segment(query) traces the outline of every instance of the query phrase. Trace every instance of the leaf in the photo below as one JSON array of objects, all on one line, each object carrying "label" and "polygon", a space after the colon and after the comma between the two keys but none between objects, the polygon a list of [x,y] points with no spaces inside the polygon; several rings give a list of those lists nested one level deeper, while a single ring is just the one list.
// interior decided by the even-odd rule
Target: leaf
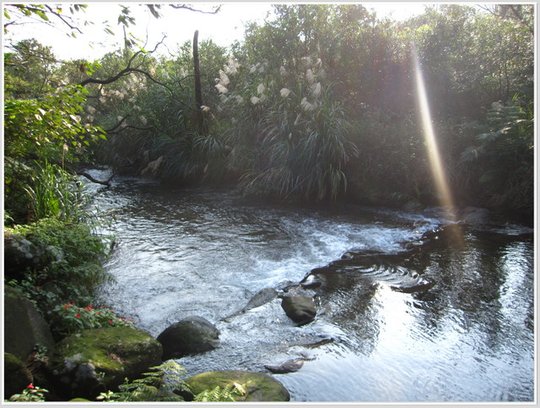
[{"label": "leaf", "polygon": [[41,11],[42,10],[37,10],[36,13],[39,17],[45,21],[49,21],[49,19],[45,12]]}]

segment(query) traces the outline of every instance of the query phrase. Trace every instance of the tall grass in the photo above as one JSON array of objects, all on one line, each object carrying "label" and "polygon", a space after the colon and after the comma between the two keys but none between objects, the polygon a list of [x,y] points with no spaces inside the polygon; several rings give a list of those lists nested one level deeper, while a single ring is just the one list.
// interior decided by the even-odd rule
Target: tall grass
[{"label": "tall grass", "polygon": [[37,164],[37,170],[32,179],[32,185],[25,186],[25,190],[30,198],[32,217],[35,220],[52,217],[57,218],[63,221],[81,221],[85,215],[84,208],[87,203],[87,200],[83,193],[81,185],[75,177],[58,166],[47,162],[43,164]]}]

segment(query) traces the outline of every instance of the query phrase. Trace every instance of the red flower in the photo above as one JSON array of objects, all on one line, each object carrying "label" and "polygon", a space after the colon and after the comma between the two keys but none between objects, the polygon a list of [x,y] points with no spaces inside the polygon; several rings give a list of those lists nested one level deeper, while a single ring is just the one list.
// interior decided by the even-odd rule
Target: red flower
[{"label": "red flower", "polygon": [[78,319],[81,317],[80,313],[77,313],[77,315],[76,313],[74,317]]},{"label": "red flower", "polygon": [[92,311],[93,309],[92,305],[89,305],[84,308],[86,311]]},{"label": "red flower", "polygon": [[31,383],[25,388],[30,389],[34,389],[35,388],[33,384],[34,383]]},{"label": "red flower", "polygon": [[112,325],[113,323],[112,319],[109,319],[108,321],[109,325]]},{"label": "red flower", "polygon": [[68,303],[63,305],[64,310],[66,310],[72,307],[72,304]]}]

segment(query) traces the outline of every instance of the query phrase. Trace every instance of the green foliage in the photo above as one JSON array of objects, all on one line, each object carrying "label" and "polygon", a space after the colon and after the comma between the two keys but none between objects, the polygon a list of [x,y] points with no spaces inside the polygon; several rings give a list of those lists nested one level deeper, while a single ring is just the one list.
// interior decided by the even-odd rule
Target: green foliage
[{"label": "green foliage", "polygon": [[247,393],[245,386],[237,383],[233,383],[223,387],[217,386],[211,390],[206,390],[196,395],[194,399],[195,402],[236,402],[244,397]]},{"label": "green foliage", "polygon": [[103,269],[101,264],[107,255],[107,248],[105,240],[98,236],[93,234],[92,229],[86,223],[66,223],[54,218],[45,218],[35,223],[24,225],[19,225],[12,229],[7,229],[7,232],[20,234],[46,252],[48,261],[42,270],[34,271],[28,271],[23,280],[9,282],[9,284],[19,287],[29,298],[35,302],[40,310],[50,316],[55,307],[72,300],[81,305],[86,305],[92,302],[95,291],[99,285],[110,278]]},{"label": "green foliage", "polygon": [[483,132],[473,136],[474,140],[461,154],[461,163],[468,174],[470,185],[482,192],[482,197],[488,205],[532,213],[532,208],[534,193],[534,123],[531,109],[528,113],[522,108],[513,104],[506,105],[500,102],[495,102],[488,111],[486,117],[486,125]]},{"label": "green foliage", "polygon": [[310,55],[304,56],[300,64],[287,60],[284,54],[273,61],[263,60],[244,68],[237,62],[231,59],[220,71],[216,87],[222,102],[217,108],[221,121],[230,120],[227,143],[235,146],[230,153],[236,158],[238,146],[240,152],[250,152],[253,157],[241,171],[241,185],[246,193],[281,198],[303,198],[315,200],[333,200],[346,191],[347,180],[344,170],[348,160],[357,154],[357,148],[350,140],[351,128],[345,117],[345,112],[333,93],[320,57]]},{"label": "green foliage", "polygon": [[[119,387],[119,391],[112,391],[102,392],[96,399],[108,402],[179,401],[183,401],[183,398],[178,393],[191,392],[188,386],[183,379],[186,374],[185,369],[174,360],[168,360],[160,365],[151,368],[150,372],[144,373],[142,377],[131,381],[127,379]],[[194,402],[235,402],[243,398],[247,394],[246,385],[242,385],[237,383],[233,383],[224,387],[217,387],[211,390],[206,390],[198,394],[194,398]]]},{"label": "green foliage", "polygon": [[169,360],[159,365],[151,368],[152,371],[143,374],[143,377],[131,381],[126,378],[124,383],[119,386],[119,390],[115,392],[110,390],[99,395],[96,399],[108,402],[123,402],[146,401],[184,401],[179,395],[174,393],[174,391],[186,390],[187,386],[182,379],[186,372],[184,368],[174,360]]},{"label": "green foliage", "polygon": [[82,122],[80,115],[86,94],[85,90],[79,87],[66,87],[58,90],[39,99],[6,99],[4,107],[4,138],[5,172],[4,180],[5,196],[5,206],[16,222],[24,222],[44,216],[60,216],[65,219],[76,216],[81,204],[79,187],[59,166],[64,167],[87,156],[87,149],[90,144],[105,136],[99,128]]},{"label": "green foliage", "polygon": [[48,390],[38,386],[34,386],[31,382],[20,394],[13,394],[9,399],[10,402],[45,402],[45,394],[48,393]]},{"label": "green foliage", "polygon": [[[485,113],[492,100],[500,100],[505,107],[517,96],[514,105],[523,107],[532,105],[534,64],[533,9],[530,5],[494,6],[491,13],[464,5],[429,6],[424,13],[401,23],[379,18],[360,4],[276,5],[264,23],[246,26],[245,39],[226,50],[209,41],[199,44],[204,106],[195,106],[191,42],[184,42],[174,55],[156,57],[149,51],[135,48],[129,33],[124,49],[104,56],[100,61],[75,61],[55,66],[49,49],[31,41],[22,42],[5,56],[8,97],[6,104],[6,189],[9,214],[15,222],[29,218],[28,185],[34,190],[37,169],[33,160],[58,164],[72,162],[89,151],[87,144],[100,137],[95,123],[108,130],[109,139],[92,146],[99,159],[139,174],[151,162],[161,157],[156,176],[183,183],[235,181],[245,193],[283,199],[334,200],[349,194],[378,204],[415,198],[427,204],[436,201],[415,104],[410,48],[413,42],[421,60],[443,165],[461,204],[482,204],[494,207],[525,208],[531,195],[530,126],[533,116],[519,117],[530,122],[518,122],[508,117],[498,126]],[[138,69],[104,85],[86,84],[87,91],[60,86],[63,82],[79,83],[88,78],[111,78],[129,65]],[[128,28],[134,23],[128,6],[122,6],[118,22]],[[198,133],[195,118],[202,109],[205,129]],[[35,10],[14,6],[7,11],[32,14]],[[164,9],[151,4],[150,11],[156,18]],[[54,9],[35,8],[50,18]],[[499,177],[496,161],[502,173],[513,177]]]},{"label": "green foliage", "polygon": [[67,172],[60,167],[45,162],[43,166],[36,164],[37,171],[32,177],[32,183],[24,188],[30,198],[30,202],[32,210],[32,219],[36,220],[44,218],[54,217],[66,222],[82,220],[87,214],[85,210],[88,200],[83,191],[82,186],[75,176]]},{"label": "green foliage", "polygon": [[104,137],[102,131],[98,128],[89,124],[84,124],[80,116],[87,92],[84,88],[77,86],[58,89],[55,93],[47,95],[41,99],[29,99],[25,100],[7,99],[4,106],[4,115],[5,155],[19,161],[27,161],[31,159],[61,164],[73,162],[84,156],[86,148],[92,143]]},{"label": "green foliage", "polygon": [[52,90],[54,85],[58,85],[59,79],[55,69],[56,59],[50,47],[44,46],[34,39],[22,40],[13,46],[13,52],[4,53],[5,78],[4,83],[4,94],[6,98],[13,98],[22,99],[39,97]]},{"label": "green foliage", "polygon": [[124,318],[117,316],[111,309],[89,305],[83,307],[75,305],[74,303],[64,303],[66,304],[56,306],[52,313],[50,321],[56,333],[63,337],[67,336],[85,329],[90,329],[108,327],[134,327],[132,322]]}]

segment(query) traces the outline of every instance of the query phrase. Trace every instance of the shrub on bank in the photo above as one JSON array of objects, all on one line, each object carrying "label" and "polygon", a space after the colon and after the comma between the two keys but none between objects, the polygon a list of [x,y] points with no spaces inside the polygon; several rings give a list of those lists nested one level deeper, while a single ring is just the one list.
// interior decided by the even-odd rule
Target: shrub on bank
[{"label": "shrub on bank", "polygon": [[87,305],[93,302],[95,291],[98,286],[110,278],[104,270],[102,264],[108,253],[106,241],[94,233],[88,224],[65,222],[55,218],[46,218],[34,223],[26,225],[19,225],[13,228],[6,228],[5,236],[16,235],[26,239],[39,249],[43,262],[39,262],[36,268],[27,267],[24,271],[17,271],[17,279],[12,279],[7,283],[21,289],[29,299],[33,301],[46,318],[50,319],[52,311],[58,306],[72,301],[78,305]]}]

